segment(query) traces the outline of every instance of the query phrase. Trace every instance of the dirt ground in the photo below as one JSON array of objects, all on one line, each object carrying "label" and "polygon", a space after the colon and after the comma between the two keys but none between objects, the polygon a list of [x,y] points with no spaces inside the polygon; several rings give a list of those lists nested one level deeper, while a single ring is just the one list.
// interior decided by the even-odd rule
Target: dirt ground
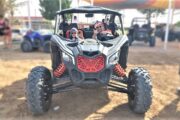
[{"label": "dirt ground", "polygon": [[[151,48],[143,43],[136,43],[130,48],[128,64],[128,71],[132,68],[136,66],[141,66],[149,70],[152,77],[153,83],[153,101],[151,107],[147,113],[143,115],[138,115],[132,112],[129,108],[127,102],[128,102],[126,94],[102,90],[75,90],[71,92],[68,92],[54,95],[53,98],[51,108],[47,113],[41,116],[35,117],[28,111],[26,103],[25,92],[25,83],[28,74],[31,68],[38,65],[43,65],[50,68],[51,64],[50,59],[50,55],[42,52],[22,53],[19,48],[19,44],[14,44],[12,49],[8,50],[4,49],[2,45],[0,45],[0,120],[7,119],[17,120],[33,119],[37,120],[62,119],[76,119],[80,120],[87,119],[85,120],[97,119],[132,120],[130,119],[143,120],[162,120],[180,120],[180,98],[176,94],[176,89],[180,84],[180,79],[178,73],[179,66],[180,62],[180,49],[177,42],[169,43],[167,51],[163,50],[163,45],[161,41],[158,41],[156,48]],[[59,105],[59,109],[55,112],[53,108]]]}]

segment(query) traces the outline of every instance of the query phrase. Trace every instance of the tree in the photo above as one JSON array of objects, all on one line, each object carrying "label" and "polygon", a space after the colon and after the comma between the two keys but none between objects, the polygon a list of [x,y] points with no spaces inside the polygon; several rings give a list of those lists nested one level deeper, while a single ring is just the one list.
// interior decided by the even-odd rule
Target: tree
[{"label": "tree", "polygon": [[165,10],[163,9],[140,9],[142,10],[137,10],[144,14],[146,14],[146,17],[150,19],[151,19],[153,13],[155,13],[157,17],[159,14],[164,14],[165,12]]},{"label": "tree", "polygon": [[16,6],[15,1],[17,0],[0,0],[0,15],[4,16],[4,15],[8,13],[12,15],[13,17],[13,12]]},{"label": "tree", "polygon": [[0,15],[4,16],[6,10],[5,9],[5,0],[0,0]]},{"label": "tree", "polygon": [[19,6],[15,3],[17,1],[15,0],[8,0],[7,8],[10,13],[11,16],[15,15],[14,14],[14,10],[17,9],[15,8]]},{"label": "tree", "polygon": [[[40,7],[40,11],[43,17],[49,20],[55,19],[54,18],[56,14],[56,10],[57,12],[59,9],[59,0],[39,0],[41,8]],[[71,3],[71,1],[69,0],[62,0],[62,9],[69,8]]]}]

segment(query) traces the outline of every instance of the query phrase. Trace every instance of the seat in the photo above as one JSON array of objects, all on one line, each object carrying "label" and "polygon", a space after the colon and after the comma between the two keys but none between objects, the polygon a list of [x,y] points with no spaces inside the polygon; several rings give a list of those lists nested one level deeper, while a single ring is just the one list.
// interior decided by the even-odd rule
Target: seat
[{"label": "seat", "polygon": [[78,27],[77,23],[72,23],[69,25],[69,29],[75,28],[78,29]]},{"label": "seat", "polygon": [[117,25],[113,22],[108,25],[108,29],[110,29],[110,31],[111,29],[113,36],[117,28]]},{"label": "seat", "polygon": [[[82,39],[84,39],[84,35],[83,30],[80,30],[79,28],[78,33],[78,37]],[[66,38],[69,39],[71,38],[70,31],[71,30],[67,30],[66,33]]]}]

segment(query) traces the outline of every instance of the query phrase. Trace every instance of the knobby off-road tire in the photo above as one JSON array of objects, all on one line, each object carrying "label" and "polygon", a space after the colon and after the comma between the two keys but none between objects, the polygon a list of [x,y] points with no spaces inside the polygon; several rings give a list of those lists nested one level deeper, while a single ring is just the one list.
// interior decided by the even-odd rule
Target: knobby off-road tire
[{"label": "knobby off-road tire", "polygon": [[31,52],[33,49],[31,42],[27,40],[24,40],[21,44],[21,50],[24,52]]},{"label": "knobby off-road tire", "polygon": [[43,51],[46,53],[50,53],[50,41],[45,41],[43,45]]},{"label": "knobby off-road tire", "polygon": [[131,46],[133,41],[133,36],[130,36],[129,34],[128,38],[129,42],[129,46]]},{"label": "knobby off-road tire", "polygon": [[129,107],[136,113],[142,114],[146,112],[149,109],[152,102],[152,86],[151,79],[149,73],[143,68],[139,68],[139,67],[131,70],[129,74],[128,87],[129,92],[130,90],[130,94],[128,94],[128,99]]},{"label": "knobby off-road tire", "polygon": [[149,39],[149,45],[150,47],[154,47],[156,42],[154,35],[153,37],[152,35]]},{"label": "knobby off-road tire", "polygon": [[34,115],[39,115],[44,113],[48,111],[50,107],[51,103],[52,96],[51,92],[52,88],[51,74],[49,70],[46,68],[42,66],[38,66],[38,67],[33,68],[28,76],[28,80],[26,82],[26,95],[28,107],[33,114]]}]

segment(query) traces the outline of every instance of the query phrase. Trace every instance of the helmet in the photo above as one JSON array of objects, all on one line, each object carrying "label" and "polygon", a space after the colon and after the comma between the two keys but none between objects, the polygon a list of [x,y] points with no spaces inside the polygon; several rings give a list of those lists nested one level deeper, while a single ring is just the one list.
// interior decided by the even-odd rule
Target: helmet
[{"label": "helmet", "polygon": [[79,32],[78,31],[77,29],[73,27],[70,31],[71,34],[75,32]]}]

